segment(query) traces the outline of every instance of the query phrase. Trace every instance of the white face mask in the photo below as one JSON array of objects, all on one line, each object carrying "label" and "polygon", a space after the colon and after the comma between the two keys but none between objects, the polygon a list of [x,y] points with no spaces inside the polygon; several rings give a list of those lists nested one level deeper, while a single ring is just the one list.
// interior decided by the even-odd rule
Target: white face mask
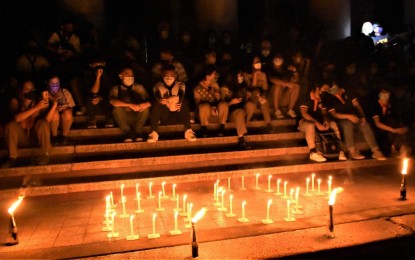
[{"label": "white face mask", "polygon": [[126,76],[128,77],[124,77],[122,81],[123,85],[128,86],[132,86],[134,83],[134,77],[130,77]]},{"label": "white face mask", "polygon": [[170,86],[174,83],[175,79],[175,77],[164,77],[163,79],[165,84],[168,86]]},{"label": "white face mask", "polygon": [[243,76],[238,76],[238,78],[237,79],[239,84],[243,83],[244,79]]},{"label": "white face mask", "polygon": [[259,70],[261,69],[262,65],[260,62],[258,62],[253,65],[254,69]]}]

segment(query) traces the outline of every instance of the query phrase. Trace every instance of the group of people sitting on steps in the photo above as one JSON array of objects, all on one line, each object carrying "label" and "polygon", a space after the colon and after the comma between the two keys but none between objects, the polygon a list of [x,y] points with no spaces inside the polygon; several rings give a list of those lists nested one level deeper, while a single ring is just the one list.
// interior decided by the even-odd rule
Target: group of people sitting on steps
[{"label": "group of people sitting on steps", "polygon": [[[83,50],[70,22],[65,22],[58,31],[68,37],[57,37],[55,31],[49,39],[48,49],[50,55],[43,55],[33,38],[27,42],[25,55],[33,61],[31,55],[38,55],[37,61],[46,59],[37,69],[35,61],[30,73],[16,73],[17,91],[6,101],[8,112],[2,124],[3,133],[8,152],[8,160],[1,166],[5,168],[14,166],[18,155],[18,148],[37,145],[41,148],[38,164],[43,165],[49,163],[49,154],[52,146],[70,144],[72,140],[68,138],[75,116],[87,115],[87,128],[98,128],[98,116],[105,116],[104,128],[116,125],[122,130],[122,142],[157,142],[160,137],[158,129],[160,124],[183,124],[185,140],[191,141],[210,136],[223,136],[229,133],[225,128],[226,122],[234,122],[240,149],[252,149],[243,137],[248,133],[247,122],[257,119],[264,120],[267,133],[274,134],[276,130],[271,124],[272,119],[292,118],[298,121],[298,130],[304,132],[312,161],[323,162],[327,160],[316,148],[316,133],[333,130],[342,144],[338,159],[364,159],[354,140],[355,130],[359,130],[372,153],[372,157],[378,160],[385,160],[387,156],[407,156],[412,146],[410,139],[414,125],[413,110],[414,96],[411,81],[396,81],[396,59],[376,60],[373,55],[365,59],[365,63],[355,60],[337,63],[331,58],[316,55],[312,58],[305,57],[304,51],[297,47],[283,50],[273,46],[273,41],[267,38],[257,40],[258,51],[254,51],[243,48],[216,48],[204,45],[203,60],[190,59],[194,54],[190,50],[186,53],[167,44],[159,45],[158,58],[146,67],[133,47],[117,48],[116,60],[111,52],[100,49]],[[200,122],[200,131],[196,134],[190,123]],[[217,123],[220,127],[214,132],[208,128],[210,123]],[[412,69],[407,71],[408,75],[415,67],[415,63],[408,62]],[[150,132],[143,131],[145,124],[150,126]]]}]

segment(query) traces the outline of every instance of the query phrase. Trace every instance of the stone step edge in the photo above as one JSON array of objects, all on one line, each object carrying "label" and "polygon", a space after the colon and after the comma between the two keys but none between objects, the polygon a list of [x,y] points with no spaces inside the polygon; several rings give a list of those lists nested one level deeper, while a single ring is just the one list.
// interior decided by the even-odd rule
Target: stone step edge
[{"label": "stone step edge", "polygon": [[327,170],[331,170],[361,168],[385,166],[398,163],[400,159],[391,158],[384,161],[378,161],[371,159],[367,159],[356,161],[337,161],[321,163],[312,163],[296,165],[282,166],[241,170],[208,172],[202,173],[170,176],[136,179],[97,182],[59,185],[40,187],[29,187],[25,188],[4,190],[0,191],[0,199],[9,199],[23,195],[27,197],[31,197],[49,195],[66,194],[71,193],[92,191],[107,190],[118,190],[123,183],[126,189],[134,189],[137,182],[143,187],[147,187],[150,181],[157,185],[161,185],[162,182],[178,184],[188,182],[225,180],[228,178],[240,178],[243,176],[255,176],[258,172],[262,175],[280,175],[301,172],[315,172]]},{"label": "stone step edge", "polygon": [[217,152],[202,154],[198,154],[176,155],[155,157],[122,159],[99,161],[82,162],[58,164],[39,166],[18,167],[6,169],[0,169],[0,175],[2,178],[7,177],[12,177],[32,175],[50,174],[77,171],[94,170],[114,168],[122,168],[131,167],[150,166],[172,164],[179,164],[188,162],[209,161],[216,162],[218,158],[235,159],[239,159],[250,158],[260,156],[273,156],[299,154],[303,154],[308,153],[308,148],[303,146],[304,147],[275,148],[256,150],[221,152]]},{"label": "stone step edge", "polygon": [[[216,137],[200,138],[194,142],[189,142],[183,139],[173,140],[160,140],[155,143],[140,142],[126,143],[91,144],[81,144],[65,146],[59,146],[53,147],[50,154],[51,156],[58,155],[79,154],[99,152],[117,152],[121,151],[148,150],[156,150],[162,148],[185,148],[203,145],[220,145],[237,143],[238,139],[236,136],[228,136],[224,137]],[[287,133],[264,134],[258,135],[246,135],[245,137],[246,141],[251,142],[276,141],[281,140],[299,140],[304,139],[304,134],[300,132],[289,132]],[[19,151],[19,157],[22,158],[39,156],[40,148],[21,148]],[[7,150],[0,150],[0,156],[7,156]]]},{"label": "stone step edge", "polygon": [[[99,135],[104,135],[108,136],[119,135],[122,133],[121,129],[118,127],[114,127],[112,128],[103,128],[89,129],[85,128],[81,129],[71,129],[69,133],[69,137],[74,137],[78,136],[87,137],[91,137]],[[160,133],[177,132],[184,131],[184,125],[160,125],[158,131]],[[286,126],[296,126],[296,119],[280,119],[278,120],[272,120],[270,124],[275,127]],[[266,121],[260,120],[258,121],[251,121],[247,123],[247,128],[262,128],[266,126]],[[232,122],[225,123],[225,129],[234,129],[236,124]],[[219,123],[210,123],[207,127],[209,129],[219,129]],[[200,129],[201,125],[197,123],[191,124],[191,128],[196,131]],[[146,125],[142,131],[148,134],[150,130],[150,126]]]}]

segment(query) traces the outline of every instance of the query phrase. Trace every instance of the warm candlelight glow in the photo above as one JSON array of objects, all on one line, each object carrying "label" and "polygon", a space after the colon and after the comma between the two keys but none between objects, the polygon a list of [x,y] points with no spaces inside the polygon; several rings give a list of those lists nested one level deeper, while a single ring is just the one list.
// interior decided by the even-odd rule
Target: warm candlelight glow
[{"label": "warm candlelight glow", "polygon": [[340,187],[333,189],[333,190],[330,195],[329,204],[330,205],[334,205],[335,201],[336,195],[337,194],[343,191],[343,188],[341,187]]},{"label": "warm candlelight glow", "polygon": [[22,201],[24,197],[25,196],[19,196],[18,198],[12,205],[8,210],[9,215],[10,214],[13,214],[16,209],[20,204]]},{"label": "warm candlelight glow", "polygon": [[192,223],[196,223],[197,222],[204,216],[206,211],[207,211],[207,208],[203,207],[204,208],[200,208],[202,209],[198,211],[192,219]]},{"label": "warm candlelight glow", "polygon": [[406,175],[407,173],[408,164],[409,160],[408,158],[404,158],[403,161],[402,173],[401,171],[402,175]]}]

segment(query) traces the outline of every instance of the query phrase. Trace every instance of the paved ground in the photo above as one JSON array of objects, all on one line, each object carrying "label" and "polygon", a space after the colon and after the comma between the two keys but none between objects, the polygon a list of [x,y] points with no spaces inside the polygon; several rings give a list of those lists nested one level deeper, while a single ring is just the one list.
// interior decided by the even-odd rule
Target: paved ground
[{"label": "paved ground", "polygon": [[[223,194],[225,211],[218,211],[221,207],[213,204],[222,201],[222,193],[214,201],[214,186],[216,179],[202,181],[176,184],[175,193],[179,195],[179,203],[171,201],[173,183],[164,184],[165,193],[169,198],[159,198],[163,183],[154,183],[151,187],[153,198],[149,198],[149,183],[138,180],[142,213],[133,213],[138,207],[135,186],[122,189],[126,198],[125,213],[134,214],[133,227],[134,234],[139,234],[139,239],[130,241],[126,239],[131,233],[130,217],[121,218],[124,206],[119,201],[121,197],[121,189],[31,197],[25,197],[15,213],[15,218],[18,229],[19,244],[12,246],[5,245],[10,241],[8,208],[16,198],[1,201],[0,232],[0,259],[19,258],[43,259],[86,258],[108,259],[123,258],[191,258],[190,233],[185,216],[177,216],[177,225],[182,235],[171,235],[170,231],[175,229],[174,209],[183,205],[183,195],[187,195],[185,204],[192,203],[192,215],[203,207],[207,208],[206,214],[196,225],[199,247],[199,256],[203,259],[249,259],[287,257],[307,258],[312,257],[353,256],[353,252],[360,252],[360,256],[383,255],[393,252],[407,259],[415,256],[414,250],[404,250],[414,246],[415,212],[415,184],[414,173],[410,169],[407,179],[407,200],[399,201],[401,177],[400,171],[401,165],[397,163],[378,168],[347,169],[315,172],[313,193],[311,177],[313,172],[302,172],[272,175],[270,182],[271,192],[267,192],[269,175],[258,176],[258,191],[256,187],[256,176],[244,176],[244,185],[248,190],[242,190],[242,177],[231,177],[229,192],[227,175],[219,180],[219,186],[227,191]],[[332,175],[332,188],[341,187],[345,190],[337,195],[333,213],[335,238],[328,239],[328,179]],[[105,197],[112,192],[116,211],[114,230],[119,236],[115,238],[107,238],[110,232],[102,231],[105,226]],[[287,223],[287,200],[276,195],[277,179],[281,179],[280,192],[284,193],[284,182],[287,181],[287,195],[291,195],[291,189],[299,188],[298,207],[294,201],[289,214],[296,219]],[[269,216],[273,223],[263,225],[262,220],[267,219],[267,203],[271,200]],[[237,220],[242,217],[242,204],[245,200],[245,217],[250,220],[244,224]],[[226,217],[230,210],[229,194],[233,195],[232,210],[236,217]],[[306,178],[310,178],[309,191],[313,196],[306,196]],[[153,233],[159,233],[161,238],[148,238]],[[318,179],[320,179],[320,195],[315,194],[318,190]],[[364,249],[359,249],[358,245],[364,245]]]}]

